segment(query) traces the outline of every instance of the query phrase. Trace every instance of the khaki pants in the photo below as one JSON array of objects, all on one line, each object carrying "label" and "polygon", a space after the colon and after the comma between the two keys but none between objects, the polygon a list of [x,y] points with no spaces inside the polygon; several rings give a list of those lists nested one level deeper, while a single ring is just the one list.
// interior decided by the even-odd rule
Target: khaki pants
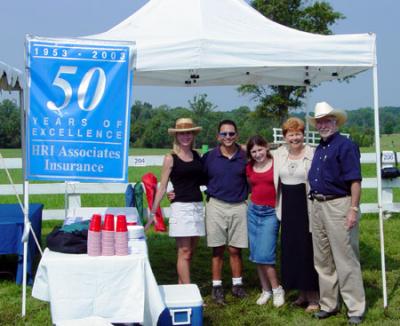
[{"label": "khaki pants", "polygon": [[351,203],[350,197],[345,197],[323,202],[313,201],[312,231],[314,254],[314,264],[319,276],[320,298],[321,309],[330,312],[338,308],[339,302],[339,291],[348,310],[348,316],[362,316],[365,311],[365,296],[359,259],[359,228],[358,224],[348,231],[345,225],[346,215],[349,210]]}]

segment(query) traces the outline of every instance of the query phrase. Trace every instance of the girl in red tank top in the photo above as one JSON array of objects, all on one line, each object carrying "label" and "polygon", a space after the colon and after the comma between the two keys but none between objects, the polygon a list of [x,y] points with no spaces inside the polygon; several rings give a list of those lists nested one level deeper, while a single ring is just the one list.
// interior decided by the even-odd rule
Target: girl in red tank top
[{"label": "girl in red tank top", "polygon": [[250,253],[249,260],[257,264],[257,270],[262,288],[262,292],[256,303],[259,305],[265,305],[271,297],[275,307],[281,307],[285,302],[284,297],[285,293],[283,289],[280,285],[275,267],[276,257],[276,246],[279,229],[279,222],[275,213],[276,193],[274,184],[273,167],[273,159],[269,151],[268,142],[262,137],[257,135],[250,138],[247,144],[247,154],[249,162],[246,168],[246,174],[251,190],[250,202],[248,208],[248,230]]}]

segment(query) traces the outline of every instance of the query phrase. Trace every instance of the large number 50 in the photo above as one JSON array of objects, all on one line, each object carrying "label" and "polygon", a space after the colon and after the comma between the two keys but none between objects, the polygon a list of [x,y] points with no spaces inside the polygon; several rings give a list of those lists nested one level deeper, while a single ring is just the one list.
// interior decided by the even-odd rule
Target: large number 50
[{"label": "large number 50", "polygon": [[[79,108],[85,111],[91,111],[95,109],[101,100],[104,94],[106,82],[106,77],[104,71],[100,67],[96,67],[88,70],[83,77],[78,88],[78,104]],[[72,75],[76,74],[77,68],[76,66],[60,66],[52,85],[56,86],[62,89],[65,97],[62,105],[58,106],[52,101],[47,101],[47,108],[55,112],[62,117],[62,110],[68,106],[71,100],[72,94],[72,88],[69,82],[61,77],[62,74],[68,74]],[[96,72],[96,70],[99,74],[99,76],[94,94],[92,99],[89,105],[85,106],[85,97],[91,80]]]}]

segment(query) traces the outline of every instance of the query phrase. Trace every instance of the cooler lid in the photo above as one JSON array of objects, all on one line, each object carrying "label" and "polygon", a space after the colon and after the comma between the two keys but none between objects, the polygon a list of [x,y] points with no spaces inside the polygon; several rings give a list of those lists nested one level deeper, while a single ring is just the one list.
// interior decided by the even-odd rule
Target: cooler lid
[{"label": "cooler lid", "polygon": [[195,284],[177,284],[175,285],[160,285],[159,288],[161,296],[167,307],[179,307],[196,306],[200,306],[204,303],[200,293],[198,286]]}]

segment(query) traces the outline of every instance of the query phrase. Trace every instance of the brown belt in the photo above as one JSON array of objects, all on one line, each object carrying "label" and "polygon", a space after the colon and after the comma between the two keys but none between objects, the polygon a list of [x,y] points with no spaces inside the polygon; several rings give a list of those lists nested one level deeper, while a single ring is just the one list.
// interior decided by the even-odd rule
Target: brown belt
[{"label": "brown belt", "polygon": [[311,193],[311,199],[314,200],[314,199],[321,202],[323,201],[327,201],[335,199],[340,198],[346,197],[346,195],[327,195]]}]

